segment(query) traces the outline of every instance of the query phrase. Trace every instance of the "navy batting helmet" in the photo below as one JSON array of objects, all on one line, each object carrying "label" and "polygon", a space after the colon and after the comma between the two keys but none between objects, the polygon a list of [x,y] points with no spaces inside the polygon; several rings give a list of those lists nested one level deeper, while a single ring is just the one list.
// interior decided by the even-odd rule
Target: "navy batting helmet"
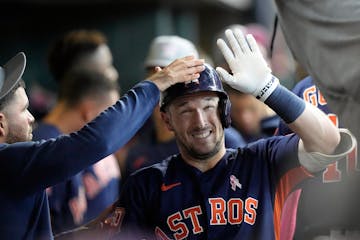
[{"label": "navy batting helmet", "polygon": [[219,76],[214,68],[207,64],[205,64],[205,70],[201,72],[198,81],[192,81],[189,83],[178,83],[170,87],[162,93],[160,101],[160,110],[164,112],[167,105],[176,98],[185,95],[199,92],[203,92],[207,91],[214,92],[218,93],[220,99],[219,104],[220,117],[222,124],[225,128],[229,126],[231,122],[230,114],[230,110],[231,106],[229,98],[227,94],[224,90]]}]

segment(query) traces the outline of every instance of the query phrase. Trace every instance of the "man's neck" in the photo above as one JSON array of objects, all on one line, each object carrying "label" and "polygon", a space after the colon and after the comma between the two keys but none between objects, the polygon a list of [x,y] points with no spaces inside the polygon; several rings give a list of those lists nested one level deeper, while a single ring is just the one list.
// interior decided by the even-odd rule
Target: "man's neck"
[{"label": "man's neck", "polygon": [[198,169],[202,172],[205,172],[213,168],[222,158],[225,154],[226,153],[226,149],[225,147],[221,147],[221,149],[214,155],[206,159],[198,159],[186,154],[186,152],[184,155],[183,151],[180,150],[183,160],[188,164]]},{"label": "man's neck", "polygon": [[76,110],[67,108],[64,103],[59,102],[45,117],[43,120],[43,122],[54,125],[55,126],[63,133],[68,134],[75,131],[79,130],[85,123],[84,123]]}]

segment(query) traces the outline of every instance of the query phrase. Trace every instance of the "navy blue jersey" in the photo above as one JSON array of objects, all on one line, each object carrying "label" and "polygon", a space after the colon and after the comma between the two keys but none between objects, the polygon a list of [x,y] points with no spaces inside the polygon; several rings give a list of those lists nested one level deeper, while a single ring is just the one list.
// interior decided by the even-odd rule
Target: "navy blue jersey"
[{"label": "navy blue jersey", "polygon": [[154,141],[147,143],[143,143],[140,139],[140,142],[130,149],[127,156],[125,164],[125,175],[123,178],[124,182],[130,174],[139,169],[148,166],[152,165],[162,160],[159,159],[165,159],[167,156],[175,154],[179,152],[175,139],[166,142],[158,143]]},{"label": "navy blue jersey", "polygon": [[159,100],[160,94],[156,85],[148,81],[144,81],[137,85],[125,95],[113,106],[109,108],[93,121],[88,124],[78,132],[45,141],[33,142],[22,142],[11,144],[0,144],[0,210],[1,214],[0,225],[0,239],[52,239],[48,203],[45,188],[60,183],[101,159],[116,151],[131,138],[151,114]]},{"label": "navy blue jersey", "polygon": [[[260,127],[261,129],[259,133],[253,134],[248,134],[242,133],[233,126],[230,127],[230,132],[237,131],[240,136],[240,137],[241,144],[236,146],[244,146],[245,144],[253,142],[260,139],[269,137],[273,136],[276,131],[277,131],[279,126],[280,118],[278,115],[271,115],[273,116],[268,116],[261,119],[260,123]],[[234,148],[235,147],[231,147],[232,143],[228,141],[227,146],[228,144],[230,148]],[[225,142],[227,142],[227,140],[225,137]],[[238,139],[239,139],[239,137],[234,137]],[[225,134],[227,133],[225,129]],[[230,136],[231,138],[235,138]]]},{"label": "navy blue jersey", "polygon": [[234,127],[230,126],[229,127],[224,129],[225,140],[225,144],[226,148],[233,148],[242,147],[246,145],[245,139],[243,137]]},{"label": "navy blue jersey", "polygon": [[[85,194],[83,188],[81,173],[79,173],[63,182],[47,188],[51,220],[52,229],[54,234],[56,234],[67,230],[72,229],[84,222],[80,222],[76,221],[76,214],[73,209],[70,208],[71,204],[80,205],[75,207],[82,218],[85,213],[86,207]],[[57,127],[43,122],[38,122],[36,127],[33,132],[33,140],[41,140],[45,139],[54,138],[62,134]],[[85,205],[83,208],[81,205]]]},{"label": "navy blue jersey", "polygon": [[83,171],[82,176],[85,188],[87,204],[87,210],[84,217],[84,221],[87,222],[95,218],[104,210],[115,201],[119,198],[120,171],[117,160],[113,154],[112,154],[95,164]]},{"label": "navy blue jersey", "polygon": [[289,171],[302,171],[297,155],[299,138],[294,134],[283,137],[272,137],[252,143],[243,148],[229,149],[215,167],[206,172],[202,172],[184,162],[180,155],[174,155],[160,163],[140,170],[130,176],[123,187],[122,192],[115,211],[124,213],[120,235],[128,239],[139,239],[143,236],[160,239],[274,239],[274,210],[283,190],[282,179]]},{"label": "navy blue jersey", "polygon": [[[357,148],[345,157],[330,165],[323,171],[317,174],[310,179],[299,184],[286,201],[284,207],[281,222],[281,239],[311,239],[319,235],[330,235],[330,229],[345,229],[349,230],[356,229],[360,229],[360,212],[357,201],[360,196],[360,189],[358,185],[360,181],[360,170],[357,157]],[[326,113],[336,126],[340,125],[337,117],[329,108],[326,101],[317,87],[315,86],[311,77],[307,77],[299,82],[292,91],[297,95]],[[292,131],[282,122],[279,127],[279,134],[287,134]]]}]

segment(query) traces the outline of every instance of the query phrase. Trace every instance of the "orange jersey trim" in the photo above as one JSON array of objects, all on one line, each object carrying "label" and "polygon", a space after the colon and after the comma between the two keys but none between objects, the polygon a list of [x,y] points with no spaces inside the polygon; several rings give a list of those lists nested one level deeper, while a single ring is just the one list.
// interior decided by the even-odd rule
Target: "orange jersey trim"
[{"label": "orange jersey trim", "polygon": [[313,177],[313,175],[309,173],[306,169],[301,166],[290,170],[283,176],[281,178],[276,188],[275,198],[274,203],[274,216],[273,214],[274,224],[275,238],[276,240],[280,240],[280,234],[281,216],[283,207],[286,199],[288,195],[289,195],[293,188],[295,186],[302,181],[307,178]]}]

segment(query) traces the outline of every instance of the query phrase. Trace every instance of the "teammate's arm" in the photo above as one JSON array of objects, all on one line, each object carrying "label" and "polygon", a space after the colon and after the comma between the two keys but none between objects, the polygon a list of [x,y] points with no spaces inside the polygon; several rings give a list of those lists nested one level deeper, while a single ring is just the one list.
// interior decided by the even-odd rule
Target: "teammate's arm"
[{"label": "teammate's arm", "polygon": [[2,146],[0,159],[12,159],[4,164],[6,161],[0,161],[0,180],[3,182],[12,182],[8,189],[22,188],[24,194],[46,188],[74,175],[83,169],[114,152],[129,140],[150,116],[154,108],[158,103],[160,95],[160,90],[164,90],[172,84],[187,81],[198,78],[198,73],[204,70],[203,60],[199,60],[192,57],[187,57],[173,61],[168,67],[161,69],[154,75],[136,85],[112,106],[103,112],[93,121],[85,125],[80,131],[46,141],[36,142],[23,142],[15,144],[10,144]]}]

